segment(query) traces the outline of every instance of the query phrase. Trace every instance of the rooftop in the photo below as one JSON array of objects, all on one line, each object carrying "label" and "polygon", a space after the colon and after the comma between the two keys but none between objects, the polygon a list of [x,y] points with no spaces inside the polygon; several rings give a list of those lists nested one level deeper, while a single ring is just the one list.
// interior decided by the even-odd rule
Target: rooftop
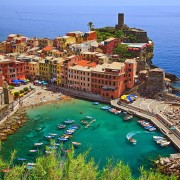
[{"label": "rooftop", "polygon": [[129,46],[127,47],[136,48],[142,48],[147,45],[145,44],[147,43],[121,43],[123,44]]},{"label": "rooftop", "polygon": [[133,63],[131,64],[136,63],[136,60],[134,59],[126,59],[125,62],[128,63]]},{"label": "rooftop", "polygon": [[49,51],[53,49],[53,47],[51,46],[47,46],[41,50],[45,51]]}]

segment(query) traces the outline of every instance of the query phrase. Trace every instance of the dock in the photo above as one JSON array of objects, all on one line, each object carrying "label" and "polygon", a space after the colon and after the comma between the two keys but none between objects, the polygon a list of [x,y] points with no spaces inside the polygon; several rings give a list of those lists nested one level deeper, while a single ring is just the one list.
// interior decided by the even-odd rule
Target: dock
[{"label": "dock", "polygon": [[96,121],[96,119],[94,119],[88,123],[85,127],[86,128],[88,128],[92,123]]},{"label": "dock", "polygon": [[166,136],[172,143],[177,149],[180,153],[180,136],[173,131],[168,128],[170,127],[168,127],[156,116],[152,114],[146,113],[139,111],[136,109],[131,108],[131,106],[126,105],[125,107],[123,104],[121,105],[118,104],[118,100],[112,100],[111,103],[112,106],[116,108],[124,110],[128,112],[130,111],[134,113],[134,115],[135,115],[141,118],[146,119],[151,122]]}]

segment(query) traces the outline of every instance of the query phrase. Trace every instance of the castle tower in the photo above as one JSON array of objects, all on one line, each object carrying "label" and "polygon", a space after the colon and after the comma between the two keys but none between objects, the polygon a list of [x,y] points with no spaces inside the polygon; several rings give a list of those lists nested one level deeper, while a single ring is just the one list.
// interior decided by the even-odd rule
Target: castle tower
[{"label": "castle tower", "polygon": [[118,16],[118,24],[114,27],[117,29],[122,29],[124,25],[124,13],[119,13]]}]

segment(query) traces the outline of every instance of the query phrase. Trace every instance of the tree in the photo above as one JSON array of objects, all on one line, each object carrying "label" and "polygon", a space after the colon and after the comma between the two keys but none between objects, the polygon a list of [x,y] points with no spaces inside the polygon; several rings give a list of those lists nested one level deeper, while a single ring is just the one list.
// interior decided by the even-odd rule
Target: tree
[{"label": "tree", "polygon": [[20,94],[23,94],[24,92],[24,90],[20,90]]},{"label": "tree", "polygon": [[120,58],[131,58],[131,55],[128,51],[128,46],[124,44],[120,44],[117,46],[118,47],[114,49],[114,54],[118,54]]},{"label": "tree", "polygon": [[93,22],[88,22],[87,27],[88,25],[89,29],[90,31],[94,26]]},{"label": "tree", "polygon": [[124,38],[124,34],[122,30],[119,30],[115,32],[115,37],[118,38],[122,38],[120,39]]},{"label": "tree", "polygon": [[19,92],[15,92],[14,95],[15,98],[19,97],[20,92],[19,94]]},{"label": "tree", "polygon": [[26,92],[30,90],[29,89],[28,87],[24,87],[24,89],[22,89]]}]

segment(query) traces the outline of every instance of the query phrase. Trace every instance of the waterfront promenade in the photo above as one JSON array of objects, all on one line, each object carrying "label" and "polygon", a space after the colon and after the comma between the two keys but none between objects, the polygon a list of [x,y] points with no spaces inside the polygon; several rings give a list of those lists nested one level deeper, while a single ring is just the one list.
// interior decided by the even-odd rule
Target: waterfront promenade
[{"label": "waterfront promenade", "polygon": [[155,114],[147,112],[146,114],[144,111],[142,113],[141,110],[137,111],[137,109],[131,108],[133,107],[127,105],[121,104],[118,103],[119,100],[117,99],[115,100],[111,100],[111,104],[112,106],[129,112],[129,111],[135,114],[135,115],[144,119],[146,119],[152,122],[170,141],[171,139],[171,141],[178,150],[179,152],[180,150],[180,136],[172,130],[171,130],[161,121],[159,117],[158,118]]}]

